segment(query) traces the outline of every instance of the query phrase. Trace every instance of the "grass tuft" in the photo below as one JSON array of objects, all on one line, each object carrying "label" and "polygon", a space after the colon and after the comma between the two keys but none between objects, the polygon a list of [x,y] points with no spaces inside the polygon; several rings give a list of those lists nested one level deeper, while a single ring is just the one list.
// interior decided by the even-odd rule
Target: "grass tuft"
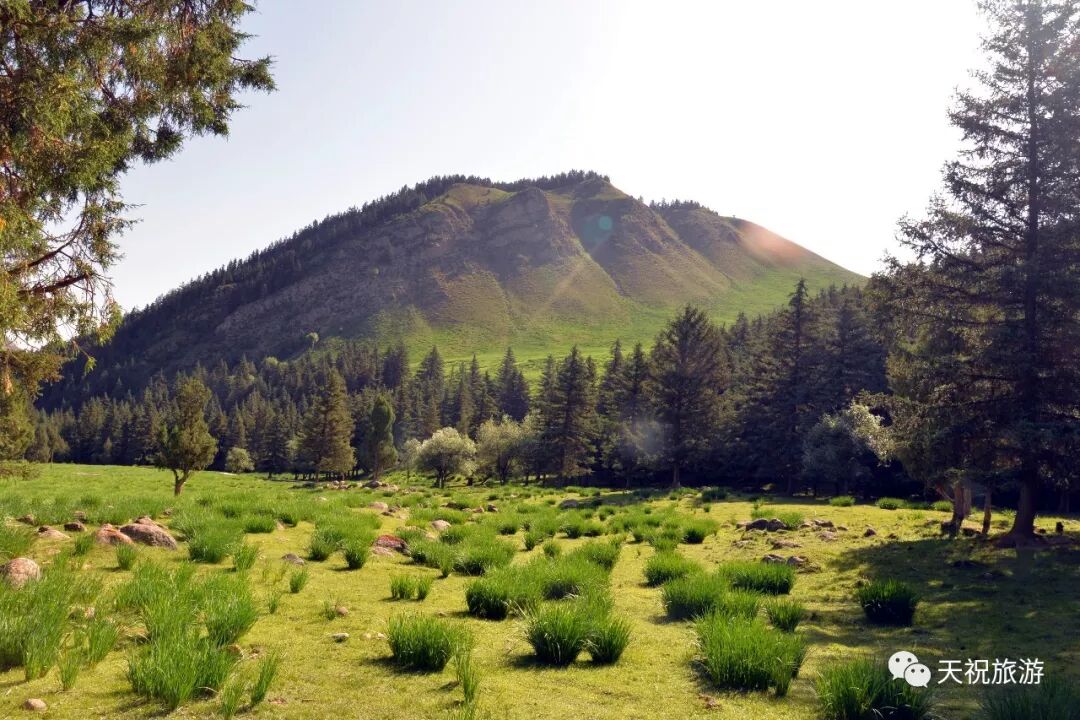
[{"label": "grass tuft", "polygon": [[905,583],[894,579],[873,581],[859,588],[857,592],[858,601],[868,619],[875,624],[895,626],[911,626],[919,600],[914,590]]},{"label": "grass tuft", "polygon": [[772,688],[778,697],[785,695],[798,671],[806,652],[805,640],[798,635],[781,633],[767,627],[759,620],[714,613],[699,619],[695,627],[698,637],[699,661],[712,683],[720,689],[742,691],[765,691]]},{"label": "grass tuft", "polygon": [[469,645],[470,639],[463,627],[454,625],[440,618],[415,614],[392,615],[388,624],[388,640],[394,660],[400,668],[413,671],[434,672],[443,670],[451,658],[457,653],[463,651]]},{"label": "grass tuft", "polygon": [[[930,689],[916,689],[904,682],[894,680],[885,664],[862,659],[827,666],[821,673],[815,684],[822,720],[863,720],[870,718],[885,720],[927,720],[932,717],[933,693]],[[1006,720],[1011,717],[1019,718],[1051,718],[1037,713],[995,718],[987,715],[986,720]]]}]

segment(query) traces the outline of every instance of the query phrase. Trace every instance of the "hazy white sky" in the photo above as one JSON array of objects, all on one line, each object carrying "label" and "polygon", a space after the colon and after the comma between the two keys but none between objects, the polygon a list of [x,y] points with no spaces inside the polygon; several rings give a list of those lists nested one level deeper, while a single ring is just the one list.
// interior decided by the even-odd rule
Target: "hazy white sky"
[{"label": "hazy white sky", "polygon": [[958,142],[945,117],[953,93],[979,61],[978,36],[983,27],[972,0],[821,0],[699,0],[584,0],[423,2],[419,0],[263,0],[244,28],[255,35],[245,55],[275,55],[276,94],[246,96],[247,108],[236,115],[230,138],[196,139],[169,163],[134,170],[124,181],[124,192],[142,221],[120,241],[126,256],[113,270],[117,297],[126,308],[144,304],[186,280],[244,255],[325,216],[438,174],[463,173],[508,180],[579,168],[607,173],[618,187],[637,197],[695,199],[720,212],[754,220],[853,270],[869,274],[894,242],[896,220],[905,213],[919,213],[938,184],[939,170]]}]

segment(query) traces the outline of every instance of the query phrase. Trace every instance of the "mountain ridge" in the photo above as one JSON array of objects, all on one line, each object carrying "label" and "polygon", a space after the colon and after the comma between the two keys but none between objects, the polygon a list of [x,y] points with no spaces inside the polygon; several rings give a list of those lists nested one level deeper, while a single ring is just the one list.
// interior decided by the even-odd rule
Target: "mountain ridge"
[{"label": "mountain ridge", "polygon": [[604,345],[621,336],[625,341],[648,340],[677,307],[688,302],[701,305],[719,320],[731,320],[739,310],[754,316],[781,303],[800,276],[816,287],[859,283],[863,278],[752,222],[718,214],[692,201],[647,205],[619,190],[602,174],[576,171],[552,177],[501,183],[470,176],[438,177],[311,225],[279,242],[183,285],[125,318],[111,343],[94,350],[100,371],[138,382],[158,370],[168,372],[221,359],[292,357],[311,348],[314,332],[324,344],[334,338],[402,342],[414,349],[437,344],[450,357],[514,346],[516,351],[555,349],[567,344]]}]

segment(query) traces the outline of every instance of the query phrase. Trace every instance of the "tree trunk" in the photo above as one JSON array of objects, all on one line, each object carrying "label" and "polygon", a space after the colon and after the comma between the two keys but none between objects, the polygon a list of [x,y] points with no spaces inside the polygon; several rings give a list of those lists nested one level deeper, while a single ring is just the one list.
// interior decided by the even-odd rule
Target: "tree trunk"
[{"label": "tree trunk", "polygon": [[176,497],[180,496],[184,485],[187,479],[187,473],[182,476],[176,476],[174,483],[174,496]]},{"label": "tree trunk", "polygon": [[988,536],[990,530],[992,514],[991,496],[991,492],[989,488],[987,488],[985,494],[983,512],[982,533],[984,538]]},{"label": "tree trunk", "polygon": [[679,463],[675,462],[673,465],[672,480],[671,488],[680,488],[680,470]]},{"label": "tree trunk", "polygon": [[1002,547],[1018,547],[1032,544],[1035,540],[1034,523],[1036,515],[1037,501],[1037,485],[1032,482],[1025,482],[1020,487],[1020,493],[1017,510],[1012,527],[1007,534],[1001,537],[997,544]]}]

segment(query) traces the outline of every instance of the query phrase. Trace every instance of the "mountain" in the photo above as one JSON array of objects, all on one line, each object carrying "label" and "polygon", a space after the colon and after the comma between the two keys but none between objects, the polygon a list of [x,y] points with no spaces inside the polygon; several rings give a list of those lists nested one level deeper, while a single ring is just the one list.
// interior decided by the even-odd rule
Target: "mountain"
[{"label": "mountain", "polygon": [[553,177],[504,183],[464,176],[439,177],[312,225],[273,246],[195,280],[128,316],[109,345],[96,349],[98,383],[119,377],[123,386],[138,385],[152,373],[241,358],[292,357],[310,348],[332,347],[338,338],[368,338],[383,343],[402,341],[415,351],[436,345],[450,358],[476,353],[493,356],[509,345],[527,361],[576,343],[599,354],[618,336],[625,341],[648,341],[678,307],[690,301],[707,309],[719,320],[732,320],[740,310],[754,316],[783,303],[800,276],[816,287],[858,283],[864,279],[753,223],[719,215],[693,202],[644,205],[595,173],[573,172]]}]

